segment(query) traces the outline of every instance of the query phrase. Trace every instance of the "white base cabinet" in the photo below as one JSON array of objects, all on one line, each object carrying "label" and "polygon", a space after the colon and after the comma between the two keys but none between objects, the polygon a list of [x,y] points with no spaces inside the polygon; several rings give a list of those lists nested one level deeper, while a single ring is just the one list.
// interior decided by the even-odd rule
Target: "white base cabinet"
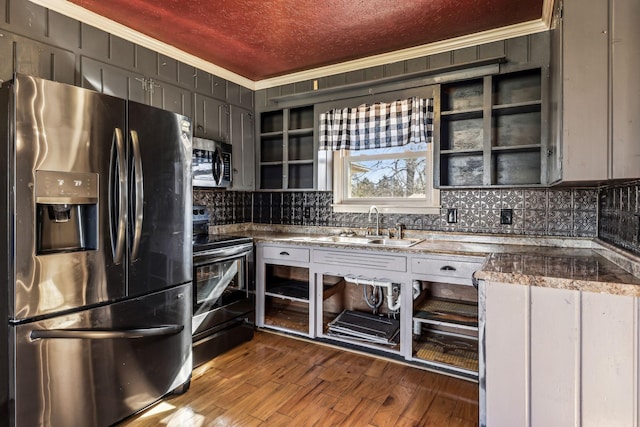
[{"label": "white base cabinet", "polygon": [[472,285],[472,273],[481,267],[483,258],[440,254],[422,254],[321,247],[321,246],[258,242],[256,252],[256,320],[257,326],[325,341],[408,361],[428,369],[476,381],[478,368],[477,337],[477,291]]},{"label": "white base cabinet", "polygon": [[638,337],[639,315],[637,298],[622,296],[481,281],[479,300],[480,330],[480,377],[481,391],[480,400],[481,426],[625,426],[638,425],[638,403],[640,347]]},{"label": "white base cabinet", "polygon": [[256,252],[257,257],[256,272],[256,322],[258,327],[265,327],[285,332],[312,337],[314,333],[315,327],[313,280],[310,272],[309,257],[310,249],[293,246],[277,245],[258,245]]}]

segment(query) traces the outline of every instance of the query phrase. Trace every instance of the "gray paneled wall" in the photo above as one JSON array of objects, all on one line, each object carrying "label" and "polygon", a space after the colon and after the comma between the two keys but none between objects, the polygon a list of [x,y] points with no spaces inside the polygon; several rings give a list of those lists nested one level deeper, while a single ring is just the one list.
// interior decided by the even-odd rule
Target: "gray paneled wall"
[{"label": "gray paneled wall", "polygon": [[[132,99],[191,116],[195,93],[211,96],[249,110],[253,110],[253,91],[163,55],[54,12],[25,0],[0,0],[0,81],[9,80],[14,71],[74,85],[86,87],[120,97]],[[141,79],[152,79],[153,93],[143,90]]]}]

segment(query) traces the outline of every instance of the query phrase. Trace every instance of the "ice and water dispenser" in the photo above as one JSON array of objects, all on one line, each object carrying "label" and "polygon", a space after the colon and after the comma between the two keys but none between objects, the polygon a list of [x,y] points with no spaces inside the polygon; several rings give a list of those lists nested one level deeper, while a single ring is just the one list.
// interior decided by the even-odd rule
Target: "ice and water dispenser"
[{"label": "ice and water dispenser", "polygon": [[40,255],[61,252],[96,250],[98,242],[98,174],[90,173],[46,171],[36,171],[35,195],[36,199],[36,254]]}]

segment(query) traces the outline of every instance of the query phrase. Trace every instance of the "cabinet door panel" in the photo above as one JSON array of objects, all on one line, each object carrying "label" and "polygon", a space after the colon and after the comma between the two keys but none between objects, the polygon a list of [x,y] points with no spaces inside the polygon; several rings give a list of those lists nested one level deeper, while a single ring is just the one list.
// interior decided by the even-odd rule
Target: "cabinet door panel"
[{"label": "cabinet door panel", "polygon": [[8,1],[3,9],[7,11],[8,16],[8,20],[3,22],[3,28],[7,28],[26,37],[32,38],[38,40],[46,40],[46,35],[47,9],[39,5],[26,1]]},{"label": "cabinet door panel", "polygon": [[637,27],[640,20],[640,3],[636,0],[624,0],[611,2],[615,24],[613,28],[612,61],[613,74],[612,95],[613,100],[612,129],[613,149],[612,153],[613,167],[611,179],[633,178],[639,178],[639,172],[640,145],[637,140],[640,133],[640,82],[638,78],[640,74],[640,32]]},{"label": "cabinet door panel", "polygon": [[16,72],[21,73],[69,84],[74,84],[75,80],[75,56],[72,52],[35,42],[15,35],[16,49]]},{"label": "cabinet door panel", "polygon": [[80,45],[80,23],[76,20],[50,10],[48,13],[48,26],[49,24],[48,35],[51,40],[55,40],[56,46],[71,50],[78,48]]},{"label": "cabinet door panel", "polygon": [[563,75],[562,79],[563,95],[563,124],[562,145],[563,168],[562,177],[564,181],[607,179],[607,150],[608,132],[606,124],[608,113],[607,99],[608,99],[606,79],[608,75],[608,37],[605,30],[608,26],[608,2],[596,1],[586,7],[580,2],[563,2]]},{"label": "cabinet door panel", "polygon": [[210,139],[227,142],[229,141],[229,108],[226,102],[195,93],[196,105],[194,113],[194,131],[195,135]]},{"label": "cabinet door panel", "polygon": [[528,334],[529,298],[528,287],[509,284],[488,283],[486,290],[485,342],[486,352],[486,426],[528,426],[528,401],[529,372],[528,349]]},{"label": "cabinet door panel", "polygon": [[11,37],[8,37],[0,37],[0,58],[4,58],[0,63],[0,83],[12,79],[13,75],[13,41]]},{"label": "cabinet door panel", "polygon": [[151,84],[154,86],[150,88],[151,98],[151,105],[162,109],[192,117],[191,92],[176,86],[163,82],[153,80]]},{"label": "cabinet door panel", "polygon": [[579,407],[579,391],[575,386],[579,384],[580,368],[580,341],[579,330],[580,308],[580,296],[578,292],[570,290],[531,287],[531,395],[531,426],[569,426],[578,424],[577,416]]},{"label": "cabinet door panel", "polygon": [[82,87],[94,90],[110,95],[142,103],[146,103],[146,93],[143,82],[143,76],[139,74],[134,73],[82,56],[81,61]]},{"label": "cabinet door panel", "polygon": [[252,191],[254,188],[255,172],[255,157],[254,134],[255,125],[252,112],[232,106],[230,107],[231,123],[231,132],[230,139],[233,146],[233,181],[232,186],[234,190],[239,190]]},{"label": "cabinet door panel", "polygon": [[637,352],[633,345],[637,340],[637,307],[633,298],[623,296],[583,292],[582,297],[582,391],[582,418],[584,426],[617,426],[634,425],[634,410],[638,404],[635,395],[638,380],[636,367],[638,362],[633,356]]}]

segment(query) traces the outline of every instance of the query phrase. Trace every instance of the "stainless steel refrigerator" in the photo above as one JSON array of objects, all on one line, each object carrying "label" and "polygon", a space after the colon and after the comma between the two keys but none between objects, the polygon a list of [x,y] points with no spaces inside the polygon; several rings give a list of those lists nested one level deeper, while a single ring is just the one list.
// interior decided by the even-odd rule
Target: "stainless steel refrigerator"
[{"label": "stainless steel refrigerator", "polygon": [[191,256],[191,123],[188,117],[79,88],[18,74],[0,88],[0,148],[0,164],[5,165],[0,176],[0,276],[4,295],[0,297],[0,314],[5,323],[0,336],[0,421],[13,426],[107,426],[145,407],[167,394],[187,390],[191,376]]}]

